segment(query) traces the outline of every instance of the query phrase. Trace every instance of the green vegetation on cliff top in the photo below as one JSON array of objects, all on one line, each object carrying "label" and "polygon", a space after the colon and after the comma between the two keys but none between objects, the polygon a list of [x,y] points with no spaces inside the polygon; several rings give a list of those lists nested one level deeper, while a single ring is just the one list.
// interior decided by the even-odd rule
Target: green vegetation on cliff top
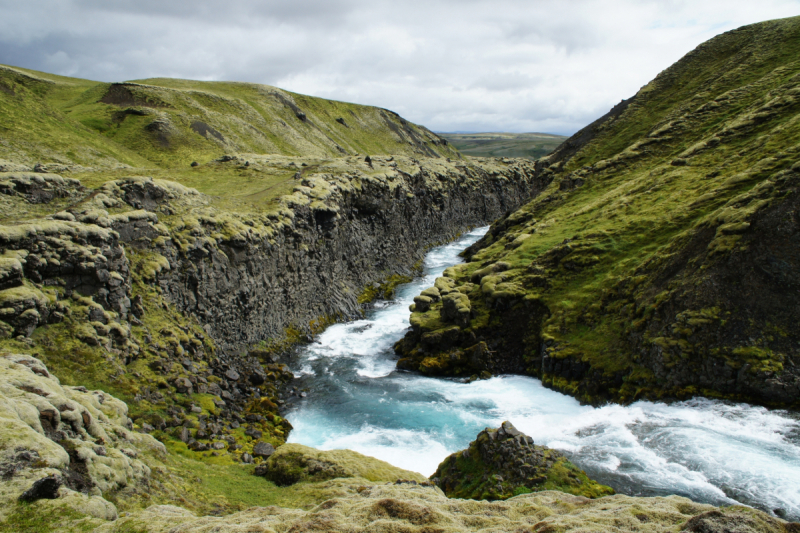
[{"label": "green vegetation on cliff top", "polygon": [[[786,297],[796,289],[798,223],[797,204],[800,175],[800,17],[751,25],[719,36],[697,48],[642,89],[626,104],[574,136],[545,160],[555,179],[538,198],[494,225],[488,235],[466,254],[470,262],[444,272],[468,299],[473,320],[459,331],[444,317],[443,302],[411,315],[416,331],[397,349],[408,358],[403,365],[442,374],[474,374],[468,346],[483,340],[484,353],[514,354],[523,367],[550,385],[590,401],[701,394],[788,405],[798,402],[798,339],[796,298]],[[517,335],[502,335],[510,321],[516,326]]]}]

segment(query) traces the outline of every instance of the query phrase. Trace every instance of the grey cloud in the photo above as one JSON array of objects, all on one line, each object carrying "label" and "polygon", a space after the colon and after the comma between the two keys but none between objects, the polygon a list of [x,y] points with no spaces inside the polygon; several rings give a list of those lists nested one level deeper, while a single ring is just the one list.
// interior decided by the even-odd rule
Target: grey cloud
[{"label": "grey cloud", "polygon": [[800,0],[706,0],[701,3],[684,0],[407,0],[402,2],[383,0],[228,1],[200,0],[190,3],[155,0],[0,0],[0,63],[105,81],[159,77],[231,80],[264,83],[307,94],[386,107],[437,131],[468,130],[574,132],[637,90],[674,61],[711,36],[747,23],[797,14]]}]

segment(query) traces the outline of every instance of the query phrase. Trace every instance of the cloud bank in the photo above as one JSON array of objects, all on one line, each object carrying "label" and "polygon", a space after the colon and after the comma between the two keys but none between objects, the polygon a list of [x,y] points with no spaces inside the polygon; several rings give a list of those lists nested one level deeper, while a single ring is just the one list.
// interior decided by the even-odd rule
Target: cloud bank
[{"label": "cloud bank", "polygon": [[389,108],[436,131],[537,131],[570,134],[598,117],[622,99],[632,95],[656,75],[706,39],[746,24],[800,14],[800,0],[702,0],[492,0],[293,0],[196,0],[190,3],[161,0],[0,0],[0,63],[102,81],[116,81],[160,77],[258,82],[306,94]]}]

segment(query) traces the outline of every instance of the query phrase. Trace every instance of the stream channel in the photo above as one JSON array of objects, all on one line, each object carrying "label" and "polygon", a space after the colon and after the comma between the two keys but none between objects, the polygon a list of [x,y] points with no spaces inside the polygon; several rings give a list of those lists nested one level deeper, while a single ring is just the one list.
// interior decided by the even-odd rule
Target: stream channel
[{"label": "stream channel", "polygon": [[536,442],[562,451],[588,475],[621,493],[635,496],[682,495],[697,501],[718,505],[745,504],[800,522],[800,417],[799,413],[700,398],[670,404],[641,401],[628,405],[583,406],[572,397],[547,389],[535,378],[512,375],[499,376],[467,384],[460,379],[434,378],[395,370],[396,357],[391,347],[409,328],[409,306],[422,290],[431,286],[445,268],[461,261],[457,253],[479,239],[489,228],[480,228],[452,243],[431,250],[425,259],[423,276],[398,288],[394,300],[377,302],[364,319],[331,326],[295,354],[290,366],[297,377],[296,388],[308,394],[292,403],[286,416],[294,427],[288,440],[321,449],[350,449],[429,476],[447,455],[467,447],[480,431],[508,420]]}]

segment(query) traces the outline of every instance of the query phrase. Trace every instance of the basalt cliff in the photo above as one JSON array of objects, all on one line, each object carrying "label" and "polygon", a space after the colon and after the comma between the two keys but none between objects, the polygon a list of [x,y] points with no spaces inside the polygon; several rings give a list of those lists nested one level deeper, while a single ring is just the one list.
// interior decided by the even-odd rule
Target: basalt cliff
[{"label": "basalt cliff", "polygon": [[[108,84],[0,66],[0,527],[12,531],[716,531],[797,531],[796,525],[745,507],[717,508],[680,498],[633,498],[610,494],[555,451],[537,447],[510,429],[483,431],[470,448],[442,464],[439,483],[350,451],[322,452],[286,442],[291,426],[281,408],[296,391],[281,354],[334,321],[349,319],[415,273],[427,248],[499,218],[485,238],[467,251],[468,263],[451,269],[416,300],[410,333],[397,346],[401,368],[436,374],[527,373],[589,401],[703,394],[787,405],[797,402],[797,207],[800,20],[789,19],[743,28],[708,42],[543,160],[464,158],[447,141],[387,110],[313,98],[261,85],[158,79]],[[445,494],[493,499],[498,501],[449,499]]]}]

